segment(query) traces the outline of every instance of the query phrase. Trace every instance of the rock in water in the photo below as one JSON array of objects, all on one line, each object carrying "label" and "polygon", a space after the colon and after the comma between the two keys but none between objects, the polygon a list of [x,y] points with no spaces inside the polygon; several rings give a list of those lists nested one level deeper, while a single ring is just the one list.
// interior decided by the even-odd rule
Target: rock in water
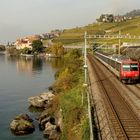
[{"label": "rock in water", "polygon": [[43,132],[44,137],[49,139],[50,140],[59,140],[60,138],[60,130],[59,126],[52,124],[49,122],[47,122],[45,126],[45,130]]},{"label": "rock in water", "polygon": [[45,100],[38,96],[34,96],[36,97],[31,97],[27,100],[30,102],[31,106],[42,108],[43,108],[45,104]]},{"label": "rock in water", "polygon": [[28,98],[28,102],[29,101],[31,106],[39,108],[46,108],[50,106],[55,95],[51,92],[46,92],[48,93],[43,93],[37,96],[32,97]]},{"label": "rock in water", "polygon": [[17,116],[12,120],[12,122],[10,124],[10,128],[12,132],[16,135],[23,135],[32,133],[35,129],[34,124],[33,126],[32,119],[26,114],[21,114]]}]

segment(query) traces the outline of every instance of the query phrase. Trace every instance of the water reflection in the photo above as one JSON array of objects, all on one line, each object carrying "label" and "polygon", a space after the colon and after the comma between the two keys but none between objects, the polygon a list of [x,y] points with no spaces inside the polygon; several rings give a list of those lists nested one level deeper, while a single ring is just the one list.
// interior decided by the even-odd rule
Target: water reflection
[{"label": "water reflection", "polygon": [[5,61],[5,58],[3,54],[0,54],[0,61],[3,61],[1,62]]},{"label": "water reflection", "polygon": [[47,58],[47,60],[46,58],[47,62],[49,62],[53,68],[61,68],[63,65],[63,59],[61,58]]},{"label": "water reflection", "polygon": [[8,63],[9,64],[15,64],[15,63],[18,59],[18,57],[12,56],[8,56],[7,55],[6,60]]},{"label": "water reflection", "polygon": [[26,59],[28,60],[21,58],[23,59],[18,59],[16,62],[16,64],[18,72],[25,72],[32,73],[33,69],[33,63],[31,59]]},{"label": "water reflection", "polygon": [[43,66],[43,59],[35,57],[35,59],[34,57],[32,64],[33,62],[33,70],[35,71],[38,70],[36,71],[41,71]]},{"label": "water reflection", "polygon": [[18,72],[23,72],[30,73],[33,74],[31,73],[41,72],[43,68],[43,60],[39,58],[34,57],[34,58],[19,57],[21,58],[17,59],[16,64]]},{"label": "water reflection", "polygon": [[[49,68],[48,67],[49,64],[53,69],[57,69],[62,67],[63,65],[63,59],[59,58],[47,58],[31,57],[20,57],[10,56],[8,57],[7,58],[8,63],[13,65],[14,63],[16,66],[16,68],[19,73],[23,73],[34,74],[41,73],[43,69],[43,67]],[[5,58],[3,57],[2,57],[3,59]]]}]

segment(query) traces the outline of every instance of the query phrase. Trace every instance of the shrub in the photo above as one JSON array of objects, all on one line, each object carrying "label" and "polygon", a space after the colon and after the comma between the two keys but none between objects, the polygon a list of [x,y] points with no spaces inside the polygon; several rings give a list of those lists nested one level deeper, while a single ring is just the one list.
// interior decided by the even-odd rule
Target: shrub
[{"label": "shrub", "polygon": [[5,46],[4,45],[0,45],[0,51],[5,51]]}]

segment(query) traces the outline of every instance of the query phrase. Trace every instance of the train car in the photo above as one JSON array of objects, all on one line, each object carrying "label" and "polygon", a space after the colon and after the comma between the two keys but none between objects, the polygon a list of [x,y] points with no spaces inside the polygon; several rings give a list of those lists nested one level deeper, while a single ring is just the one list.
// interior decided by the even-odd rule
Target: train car
[{"label": "train car", "polygon": [[139,65],[138,61],[126,60],[121,62],[120,73],[120,79],[124,82],[128,83],[133,82],[137,82],[139,79]]},{"label": "train car", "polygon": [[96,52],[95,54],[96,58],[100,61],[114,73],[123,83],[134,83],[138,81],[140,76],[140,72],[139,72],[140,70],[138,61],[134,61],[129,59],[119,57],[109,56],[104,55],[100,53]]}]

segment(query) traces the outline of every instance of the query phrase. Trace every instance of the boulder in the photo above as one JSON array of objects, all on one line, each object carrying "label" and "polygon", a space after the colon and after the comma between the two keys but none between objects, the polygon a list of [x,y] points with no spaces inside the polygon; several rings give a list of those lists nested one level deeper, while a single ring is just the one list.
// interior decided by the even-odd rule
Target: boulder
[{"label": "boulder", "polygon": [[51,92],[50,91],[46,93],[42,93],[41,92],[40,97],[46,100],[53,100],[53,99],[55,95]]},{"label": "boulder", "polygon": [[16,135],[23,135],[32,133],[35,129],[34,124],[33,126],[32,119],[26,114],[21,114],[17,116],[12,120],[12,122],[10,124],[10,128],[12,132]]},{"label": "boulder", "polygon": [[46,117],[42,119],[39,120],[39,126],[40,130],[44,130],[45,128],[45,124],[50,121],[50,116],[49,116],[47,117]]},{"label": "boulder", "polygon": [[17,120],[21,119],[26,120],[30,122],[34,122],[33,121],[29,116],[28,114],[20,114],[16,116],[15,119],[16,120]]},{"label": "boulder", "polygon": [[53,114],[49,114],[49,112],[45,110],[45,111],[42,112],[38,119],[39,123],[39,128],[44,131],[43,132],[44,137],[48,139],[49,140],[59,140],[61,132],[60,126],[58,124],[58,122],[57,122],[55,117],[53,116],[51,115]]},{"label": "boulder", "polygon": [[30,101],[31,106],[37,107],[40,108],[45,108],[49,107],[52,103],[52,101],[55,95],[51,92],[49,91],[50,92],[40,94],[40,95],[28,98],[29,103]]},{"label": "boulder", "polygon": [[45,100],[38,96],[33,96],[35,97],[31,97],[27,100],[30,102],[31,106],[42,108],[45,106]]},{"label": "boulder", "polygon": [[50,114],[48,110],[44,110],[40,115],[38,118],[39,122],[40,122],[44,119],[50,116]]},{"label": "boulder", "polygon": [[44,137],[49,139],[50,140],[59,140],[60,136],[60,129],[58,129],[59,126],[52,124],[49,122],[47,124],[46,122],[45,129],[43,132]]},{"label": "boulder", "polygon": [[39,124],[39,128],[42,130],[46,129],[45,128],[45,124],[48,122],[53,123],[51,124],[55,124],[55,118],[46,110],[44,110],[41,114],[38,119]]}]

